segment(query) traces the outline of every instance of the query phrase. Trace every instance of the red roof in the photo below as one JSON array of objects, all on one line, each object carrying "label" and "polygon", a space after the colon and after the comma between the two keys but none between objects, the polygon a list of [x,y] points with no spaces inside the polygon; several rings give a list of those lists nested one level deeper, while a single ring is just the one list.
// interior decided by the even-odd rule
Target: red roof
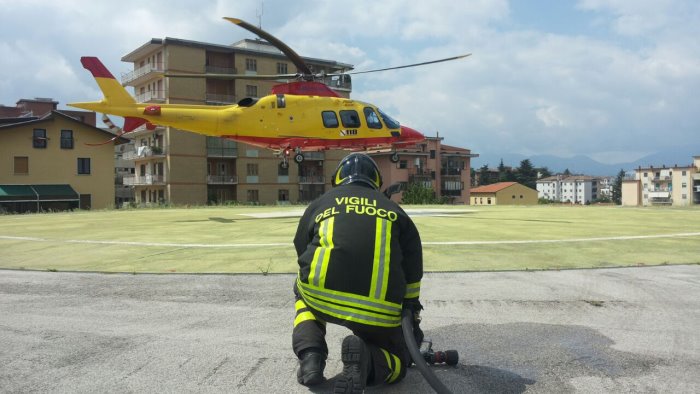
[{"label": "red roof", "polygon": [[471,193],[495,193],[511,186],[517,184],[517,182],[501,182],[499,183],[491,184],[478,187],[471,189]]}]

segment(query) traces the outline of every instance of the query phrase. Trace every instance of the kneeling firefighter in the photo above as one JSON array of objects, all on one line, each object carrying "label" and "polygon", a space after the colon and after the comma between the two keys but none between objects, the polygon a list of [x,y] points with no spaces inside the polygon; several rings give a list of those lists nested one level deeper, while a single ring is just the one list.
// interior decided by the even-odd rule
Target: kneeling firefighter
[{"label": "kneeling firefighter", "polygon": [[401,326],[402,309],[407,308],[415,315],[414,332],[419,344],[423,334],[418,325],[421,306],[419,299],[423,269],[421,240],[414,223],[400,207],[379,191],[382,179],[376,164],[368,155],[354,152],[344,158],[337,168],[332,182],[333,188],[308,206],[299,223],[294,242],[298,257],[299,271],[294,288],[296,313],[292,338],[294,352],[299,359],[298,382],[311,387],[324,381],[323,372],[328,352],[325,336],[327,323],[340,324],[352,330],[353,334],[344,338],[341,349],[341,358],[344,365],[334,389],[336,393],[362,392],[366,386],[400,381],[406,374],[411,358],[405,344]]}]

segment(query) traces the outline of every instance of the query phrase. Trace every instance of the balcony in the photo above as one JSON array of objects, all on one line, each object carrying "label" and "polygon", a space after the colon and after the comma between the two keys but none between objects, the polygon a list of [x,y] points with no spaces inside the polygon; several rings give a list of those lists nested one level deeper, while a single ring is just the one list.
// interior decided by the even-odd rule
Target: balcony
[{"label": "balcony", "polygon": [[305,152],[303,153],[304,157],[304,160],[324,160],[324,154],[325,153],[321,152],[309,151],[311,152]]},{"label": "balcony", "polygon": [[671,181],[671,176],[655,176],[651,179],[654,181],[659,181],[663,182],[664,181]]},{"label": "balcony", "polygon": [[133,151],[125,152],[122,157],[123,160],[136,160],[151,157],[164,157],[166,154],[166,149],[158,146],[152,146],[154,147],[146,146],[142,146]]},{"label": "balcony", "polygon": [[323,78],[322,82],[332,89],[336,90],[347,91],[352,91],[352,83],[350,75],[344,74],[343,75],[327,76]]},{"label": "balcony", "polygon": [[324,184],[325,182],[325,177],[323,176],[301,176],[300,174],[299,179],[299,183],[302,184]]},{"label": "balcony", "polygon": [[207,93],[205,97],[206,104],[217,105],[228,105],[233,104],[237,101],[235,95],[217,94]]},{"label": "balcony", "polygon": [[142,103],[154,102],[163,103],[166,101],[166,92],[163,90],[158,90],[156,91],[151,91],[138,94],[135,98],[137,102]]},{"label": "balcony", "polygon": [[210,66],[206,66],[205,69],[206,73],[217,74],[237,74],[237,69],[234,67],[228,67]]},{"label": "balcony", "polygon": [[413,168],[408,171],[408,184],[415,183],[420,184],[426,188],[433,188],[433,181],[435,177],[435,173],[433,171],[429,171],[422,168]]},{"label": "balcony", "polygon": [[210,184],[238,184],[238,177],[235,175],[208,175],[207,178],[207,183]]},{"label": "balcony", "polygon": [[123,181],[125,186],[131,186],[154,185],[161,185],[165,184],[165,179],[163,175],[145,174],[147,175],[140,176],[132,175],[128,176],[124,176]]},{"label": "balcony", "polygon": [[144,82],[149,79],[157,77],[162,75],[163,69],[163,63],[157,63],[155,64],[148,64],[133,71],[126,73],[122,73],[121,81],[123,86],[132,86],[140,84]]}]

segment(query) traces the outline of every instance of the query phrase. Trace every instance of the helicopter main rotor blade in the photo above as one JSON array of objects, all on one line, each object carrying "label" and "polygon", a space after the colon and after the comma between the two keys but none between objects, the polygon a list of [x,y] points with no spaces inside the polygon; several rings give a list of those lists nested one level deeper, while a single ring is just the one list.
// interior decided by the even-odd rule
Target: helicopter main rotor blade
[{"label": "helicopter main rotor blade", "polygon": [[[378,69],[363,71],[349,72],[344,74],[354,74],[352,75],[385,71],[413,67],[444,62],[448,61],[455,60],[467,57],[471,55],[471,53],[466,54],[442,59],[424,62],[406,65],[386,68]],[[326,74],[329,75],[342,75],[340,74]]]},{"label": "helicopter main rotor blade", "polygon": [[231,80],[237,79],[258,80],[269,80],[292,79],[300,79],[302,74],[287,74],[265,75],[230,74],[204,73],[166,73],[162,76],[173,78],[205,78]]},{"label": "helicopter main rotor blade", "polygon": [[284,53],[295,65],[300,73],[311,76],[312,72],[299,55],[292,49],[280,40],[263,30],[240,19],[228,17],[223,18],[251,32],[264,39]]}]

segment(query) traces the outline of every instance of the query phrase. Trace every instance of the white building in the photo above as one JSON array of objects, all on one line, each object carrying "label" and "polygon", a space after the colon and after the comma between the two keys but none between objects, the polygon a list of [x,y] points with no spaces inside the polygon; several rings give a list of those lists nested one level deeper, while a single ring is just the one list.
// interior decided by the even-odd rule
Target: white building
[{"label": "white building", "polygon": [[568,176],[559,175],[541,179],[537,181],[538,198],[542,198],[548,200],[568,203],[585,204],[590,203],[599,198],[599,182],[600,178],[581,175],[576,175]]}]

